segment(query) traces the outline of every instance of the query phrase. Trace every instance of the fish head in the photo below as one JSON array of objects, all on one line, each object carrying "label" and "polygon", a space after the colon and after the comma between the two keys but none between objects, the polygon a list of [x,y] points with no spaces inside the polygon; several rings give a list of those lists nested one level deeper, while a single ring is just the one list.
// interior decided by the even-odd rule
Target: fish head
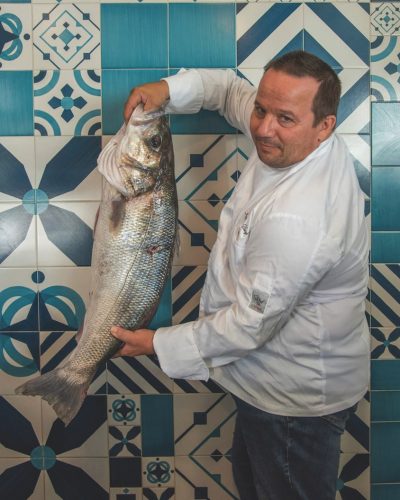
[{"label": "fish head", "polygon": [[117,153],[117,161],[123,183],[125,189],[125,193],[129,198],[153,189],[166,163],[163,159],[172,149],[171,143],[172,141],[168,123],[163,109],[157,110],[150,112],[144,112],[142,103],[135,108],[127,125],[125,133],[119,145]]}]

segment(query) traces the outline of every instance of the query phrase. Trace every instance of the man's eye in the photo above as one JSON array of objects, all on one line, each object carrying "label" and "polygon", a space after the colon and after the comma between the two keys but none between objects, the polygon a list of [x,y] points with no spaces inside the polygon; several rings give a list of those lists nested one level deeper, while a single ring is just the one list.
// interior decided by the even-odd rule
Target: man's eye
[{"label": "man's eye", "polygon": [[265,111],[260,107],[259,106],[255,106],[255,112],[258,117],[263,117],[265,115]]},{"label": "man's eye", "polygon": [[290,117],[285,115],[281,115],[279,118],[279,121],[284,125],[289,125],[293,124],[293,119]]},{"label": "man's eye", "polygon": [[150,141],[150,146],[154,149],[158,150],[161,145],[161,136],[159,135],[155,135],[151,137],[149,143]]}]

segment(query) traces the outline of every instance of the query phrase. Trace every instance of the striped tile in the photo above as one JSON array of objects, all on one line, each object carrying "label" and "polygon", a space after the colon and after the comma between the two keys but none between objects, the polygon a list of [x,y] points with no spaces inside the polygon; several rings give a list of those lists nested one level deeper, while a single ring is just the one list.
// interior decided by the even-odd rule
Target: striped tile
[{"label": "striped tile", "polygon": [[371,266],[371,327],[396,327],[400,326],[400,268],[399,264],[389,265],[376,264]]}]

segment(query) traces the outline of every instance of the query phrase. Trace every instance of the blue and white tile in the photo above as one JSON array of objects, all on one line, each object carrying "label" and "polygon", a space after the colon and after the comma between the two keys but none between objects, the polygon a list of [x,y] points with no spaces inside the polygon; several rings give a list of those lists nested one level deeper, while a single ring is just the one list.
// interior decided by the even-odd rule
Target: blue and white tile
[{"label": "blue and white tile", "polygon": [[368,68],[369,64],[369,3],[349,3],[327,4],[313,3],[304,6],[304,50],[311,52],[323,59],[335,69],[350,68]]},{"label": "blue and white tile", "polygon": [[369,393],[367,393],[364,398],[359,401],[356,412],[351,416],[347,422],[345,431],[341,439],[341,444],[340,448],[342,453],[369,453],[370,414],[370,400]]},{"label": "blue and white tile", "polygon": [[24,200],[28,203],[33,203],[34,199],[29,193],[35,184],[35,160],[34,137],[0,137],[0,202],[14,202]]},{"label": "blue and white tile", "polygon": [[371,92],[372,100],[381,101],[391,101],[400,100],[400,40],[398,36],[373,36],[371,42]]},{"label": "blue and white tile", "polygon": [[33,28],[34,66],[35,70],[66,69],[99,69],[101,65],[100,42],[100,8],[98,4],[89,4],[83,3],[69,4],[64,2],[55,5],[49,4],[39,4],[33,6]]},{"label": "blue and white tile", "polygon": [[183,498],[187,500],[204,499],[233,499],[238,500],[239,496],[233,480],[232,467],[229,459],[217,457],[195,456],[190,457],[184,456],[177,456],[175,459],[176,481],[175,494],[177,499]]},{"label": "blue and white tile", "polygon": [[180,394],[174,396],[174,421],[175,455],[195,455],[212,456],[216,450],[223,456],[229,455],[231,450],[234,426],[236,417],[236,407],[231,397],[227,394]]},{"label": "blue and white tile", "polygon": [[11,69],[12,70],[27,70],[32,69],[32,19],[31,10],[22,5],[7,4],[1,9],[0,18],[0,68],[3,70]]},{"label": "blue and white tile", "polygon": [[131,425],[126,427],[120,426],[108,426],[109,435],[108,439],[109,449],[109,456],[116,457],[122,457],[141,456],[142,452],[141,437],[141,430],[140,426]]},{"label": "blue and white tile", "polygon": [[370,92],[369,88],[370,76],[368,69],[350,69],[346,68],[339,71],[338,74],[342,84],[342,94],[338,110],[337,123],[337,132],[347,134],[368,134],[370,125]]},{"label": "blue and white tile", "polygon": [[40,374],[39,337],[38,332],[16,332],[14,333],[0,333],[0,393],[3,395],[14,394],[17,387]]},{"label": "blue and white tile", "polygon": [[371,266],[370,289],[371,287],[371,327],[386,327],[391,328],[400,326],[400,267],[397,263],[392,265],[376,264]]},{"label": "blue and white tile", "polygon": [[36,166],[37,188],[40,192],[37,197],[38,201],[44,203],[48,200],[52,202],[77,201],[101,201],[102,177],[96,168],[98,156],[101,150],[101,137],[35,137],[36,153]]},{"label": "blue and white tile", "polygon": [[71,135],[78,136],[97,135],[101,134],[101,108],[100,73],[93,70],[65,70],[59,71],[44,70],[34,72],[34,107],[35,135]]},{"label": "blue and white tile", "polygon": [[62,268],[50,267],[39,270],[40,277],[39,288],[40,297],[39,308],[41,331],[76,331],[81,326],[86,310],[85,306],[88,302],[89,295],[90,275],[90,268]]},{"label": "blue and white tile", "polygon": [[25,332],[38,331],[38,303],[37,298],[38,294],[37,275],[35,268],[18,268],[14,269],[10,268],[2,268],[0,271],[0,281],[1,285],[0,294],[0,331],[12,331]]},{"label": "blue and white tile", "polygon": [[173,324],[179,324],[198,319],[201,290],[204,284],[207,270],[207,266],[174,266],[172,270],[172,297],[173,319]]},{"label": "blue and white tile", "polygon": [[353,498],[357,498],[357,500],[370,500],[370,479],[369,456],[370,455],[361,453],[357,454],[347,453],[342,453],[340,458],[339,473],[339,477],[337,483],[337,491],[336,500],[344,500]]},{"label": "blue and white tile", "polygon": [[109,426],[141,426],[141,400],[139,395],[129,394],[120,394],[116,395],[108,395],[108,420]]},{"label": "blue and white tile", "polygon": [[173,135],[175,157],[178,200],[202,200],[215,201],[226,200],[236,184],[234,176],[237,169],[237,143],[235,135],[216,136],[212,135],[201,135],[191,136]]},{"label": "blue and white tile", "polygon": [[262,67],[258,68],[244,68],[242,67],[237,71],[237,75],[243,78],[244,78],[255,87],[258,88],[258,86],[263,75],[264,71]]},{"label": "blue and white tile", "polygon": [[38,204],[38,264],[41,268],[52,266],[90,266],[91,260],[93,240],[93,231],[95,220],[99,205],[99,202],[67,202],[63,203],[53,203],[49,205]]},{"label": "blue and white tile", "polygon": [[109,500],[109,481],[108,460],[105,458],[63,458],[62,460],[58,460],[54,469],[50,468],[47,472],[45,479],[46,500],[60,500],[66,498],[92,498],[98,500]]},{"label": "blue and white tile", "polygon": [[[76,335],[77,331],[52,331],[50,332],[40,332],[40,352],[41,350],[40,365],[42,374],[47,373],[57,367],[66,360],[67,356],[77,347]],[[99,368],[87,391],[89,395],[100,394],[106,394],[106,373],[105,366]]]},{"label": "blue and white tile", "polygon": [[219,216],[223,206],[223,202],[213,203],[212,204],[207,201],[183,201],[179,203],[179,227],[180,249],[179,254],[175,256],[174,265],[187,265],[191,266],[203,265],[207,265],[208,260],[211,249],[216,239]]},{"label": "blue and white tile", "polygon": [[400,31],[400,11],[397,3],[393,2],[393,3],[388,2],[378,3],[373,2],[371,5],[371,34],[377,35],[379,34],[388,36],[389,35],[398,35]]},{"label": "blue and white tile", "polygon": [[140,488],[124,487],[126,488],[110,488],[109,493],[109,500],[122,500],[125,496],[127,500],[133,499],[136,500],[141,500],[143,499],[142,494],[142,489]]},{"label": "blue and white tile", "polygon": [[246,68],[262,68],[273,58],[291,50],[301,50],[303,46],[303,7],[301,3],[286,4],[274,3],[262,3],[252,4],[238,3],[236,7],[237,11],[236,20],[237,64],[239,69]]},{"label": "blue and white tile", "polygon": [[142,460],[142,469],[143,477],[142,486],[145,488],[156,488],[154,487],[162,488],[173,487],[175,483],[174,458],[170,457],[144,457]]},{"label": "blue and white tile", "polygon": [[381,328],[371,328],[371,359],[391,359],[389,360],[400,359],[400,328],[394,328],[383,327]]},{"label": "blue and white tile", "polygon": [[[29,459],[0,458],[0,497],[5,499],[8,498],[29,498],[29,500],[42,500],[45,498],[44,479],[45,475],[44,471],[40,471],[35,467],[29,463]],[[23,481],[20,480],[23,476]]]},{"label": "blue and white tile", "polygon": [[175,490],[172,486],[168,488],[142,488],[142,497],[137,497],[145,500],[175,500],[176,498],[175,494]]},{"label": "blue and white tile", "polygon": [[372,102],[372,165],[381,166],[398,166],[400,162],[399,156],[400,146],[398,138],[400,131],[400,124],[398,119],[400,108],[400,102]]},{"label": "blue and white tile", "polygon": [[108,390],[109,394],[124,394],[128,393],[143,394],[167,394],[172,392],[173,386],[173,381],[162,372],[155,358],[146,356],[140,356],[135,358],[120,358],[109,361],[107,365],[107,374]]},{"label": "blue and white tile", "polygon": [[[0,136],[28,136],[33,134],[33,123],[32,108],[33,104],[32,81],[32,71],[28,70],[19,70],[9,71],[0,71],[0,96],[2,104],[0,126]],[[17,115],[18,120],[14,119]]]}]

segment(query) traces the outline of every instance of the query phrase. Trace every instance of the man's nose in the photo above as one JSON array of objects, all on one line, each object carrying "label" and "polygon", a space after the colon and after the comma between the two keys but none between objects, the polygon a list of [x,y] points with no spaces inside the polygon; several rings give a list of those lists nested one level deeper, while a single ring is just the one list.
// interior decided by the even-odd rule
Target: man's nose
[{"label": "man's nose", "polygon": [[269,114],[267,114],[261,119],[257,128],[258,135],[265,137],[274,135],[275,131],[276,121],[273,115]]}]

